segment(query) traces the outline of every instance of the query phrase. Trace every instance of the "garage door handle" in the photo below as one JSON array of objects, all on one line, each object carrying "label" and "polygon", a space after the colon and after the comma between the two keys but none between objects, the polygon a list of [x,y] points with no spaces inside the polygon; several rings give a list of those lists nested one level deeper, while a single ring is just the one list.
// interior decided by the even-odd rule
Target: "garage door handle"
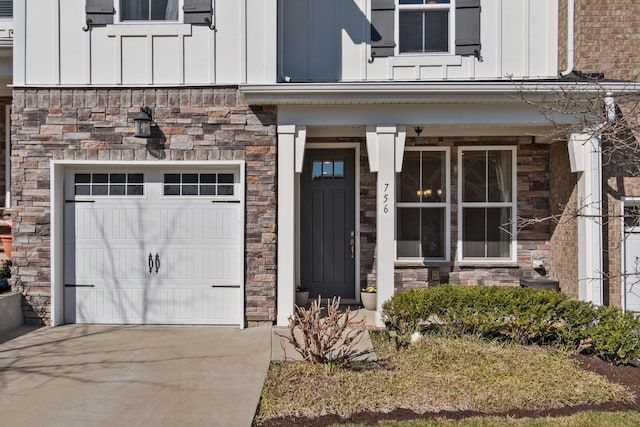
[{"label": "garage door handle", "polygon": [[149,253],[148,259],[149,273],[151,274],[153,271],[153,257],[151,253]]},{"label": "garage door handle", "polygon": [[159,255],[160,254],[156,253],[155,260],[155,264],[156,274],[158,273],[160,266],[160,260]]}]

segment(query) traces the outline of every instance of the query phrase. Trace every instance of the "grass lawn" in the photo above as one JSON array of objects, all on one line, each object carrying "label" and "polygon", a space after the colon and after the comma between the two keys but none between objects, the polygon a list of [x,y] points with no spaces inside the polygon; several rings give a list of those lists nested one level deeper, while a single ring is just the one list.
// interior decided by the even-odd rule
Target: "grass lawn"
[{"label": "grass lawn", "polygon": [[[453,420],[420,420],[400,422],[386,421],[372,425],[382,427],[505,427],[625,427],[635,427],[640,425],[640,414],[636,412],[608,413],[604,412],[585,412],[568,417],[548,418],[539,418],[533,419],[529,418],[519,419],[493,417],[471,418],[457,421]],[[371,426],[371,424],[340,424],[339,427],[360,427]]]},{"label": "grass lawn", "polygon": [[[289,417],[315,417],[328,414],[335,414],[345,417],[363,411],[386,412],[399,408],[409,409],[418,413],[467,410],[483,412],[503,412],[515,409],[538,410],[583,404],[633,400],[633,394],[622,386],[608,382],[605,378],[578,368],[577,363],[561,353],[539,348],[486,342],[465,338],[427,337],[406,349],[396,351],[394,345],[374,334],[372,338],[379,362],[363,362],[344,367],[308,364],[296,362],[272,363],[263,390],[260,408],[256,418],[258,424],[272,418]],[[489,424],[459,424],[464,425],[495,425],[493,421]],[[427,424],[401,424],[402,425],[441,425]]]}]

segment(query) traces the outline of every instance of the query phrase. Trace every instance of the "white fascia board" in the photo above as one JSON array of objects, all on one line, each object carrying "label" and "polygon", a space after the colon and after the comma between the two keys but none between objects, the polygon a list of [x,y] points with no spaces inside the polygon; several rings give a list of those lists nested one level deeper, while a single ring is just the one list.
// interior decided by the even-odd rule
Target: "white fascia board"
[{"label": "white fascia board", "polygon": [[292,105],[301,104],[381,104],[416,103],[453,103],[460,102],[471,103],[510,102],[517,103],[522,101],[521,96],[531,97],[569,92],[603,94],[610,91],[613,95],[640,91],[640,83],[626,82],[562,82],[554,81],[520,82],[507,81],[503,82],[486,82],[471,81],[467,82],[415,82],[331,83],[292,83],[260,85],[240,85],[239,89],[245,96],[246,101],[251,105],[258,104]]}]

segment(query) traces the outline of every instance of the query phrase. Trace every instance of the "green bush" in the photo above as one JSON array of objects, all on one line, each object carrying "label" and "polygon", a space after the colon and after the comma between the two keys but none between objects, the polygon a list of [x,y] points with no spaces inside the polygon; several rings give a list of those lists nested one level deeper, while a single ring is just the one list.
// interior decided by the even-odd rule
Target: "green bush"
[{"label": "green bush", "polygon": [[532,344],[568,347],[583,352],[596,354],[604,360],[614,363],[626,363],[640,355],[640,321],[631,313],[623,313],[618,309],[610,307],[596,307],[589,303],[571,300],[566,296],[557,292],[515,287],[491,287],[477,286],[471,287],[445,285],[434,287],[415,289],[397,294],[383,305],[383,312],[391,328],[397,330],[400,336],[405,338],[413,332],[430,330],[455,335],[467,335],[528,345]]}]

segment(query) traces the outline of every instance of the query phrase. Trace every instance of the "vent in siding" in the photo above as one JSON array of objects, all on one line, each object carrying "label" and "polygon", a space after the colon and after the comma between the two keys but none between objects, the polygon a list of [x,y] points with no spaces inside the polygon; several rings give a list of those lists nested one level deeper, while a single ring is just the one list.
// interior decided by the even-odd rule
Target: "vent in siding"
[{"label": "vent in siding", "polygon": [[11,18],[13,14],[13,0],[0,0],[0,18]]}]

